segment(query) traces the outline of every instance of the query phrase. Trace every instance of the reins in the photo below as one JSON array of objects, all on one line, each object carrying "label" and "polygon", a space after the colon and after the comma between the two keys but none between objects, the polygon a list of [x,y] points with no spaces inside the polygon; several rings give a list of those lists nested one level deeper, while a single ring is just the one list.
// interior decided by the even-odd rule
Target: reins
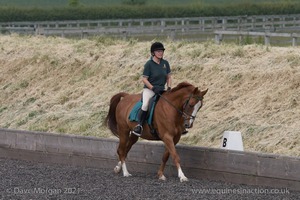
[{"label": "reins", "polygon": [[172,104],[172,102],[171,102],[160,94],[157,94],[162,98],[174,108],[175,108],[177,112],[178,112],[182,115],[184,115],[184,112],[182,111]]},{"label": "reins", "polygon": [[201,100],[203,99],[200,97],[195,97],[191,94],[188,99],[185,103],[182,111],[172,104],[172,102],[171,102],[166,98],[160,94],[157,94],[168,103],[174,108],[175,108],[177,112],[181,114],[181,116],[185,118],[186,120],[188,116],[190,120],[191,119],[195,119],[195,116],[192,115],[185,112],[184,111],[185,108],[189,102],[192,97],[195,98],[200,101]]}]

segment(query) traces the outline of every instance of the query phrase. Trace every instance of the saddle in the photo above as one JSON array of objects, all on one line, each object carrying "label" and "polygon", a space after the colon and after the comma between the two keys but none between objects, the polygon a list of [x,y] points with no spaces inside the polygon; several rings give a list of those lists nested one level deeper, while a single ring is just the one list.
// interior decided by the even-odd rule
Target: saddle
[{"label": "saddle", "polygon": [[[151,133],[155,138],[159,139],[159,138],[157,130],[153,128],[153,117],[154,111],[156,104],[158,101],[160,97],[160,96],[156,94],[150,99],[149,103],[148,114],[147,112],[146,122],[150,128]],[[135,121],[138,122],[139,116],[141,112],[142,102],[142,97],[141,100],[136,103],[131,111],[129,115],[129,120],[133,122]]]}]

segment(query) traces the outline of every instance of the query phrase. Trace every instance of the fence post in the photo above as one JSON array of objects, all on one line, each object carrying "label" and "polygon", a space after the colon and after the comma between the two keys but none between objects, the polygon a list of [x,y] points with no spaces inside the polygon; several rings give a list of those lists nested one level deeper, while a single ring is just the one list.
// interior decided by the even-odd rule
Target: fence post
[{"label": "fence post", "polygon": [[251,29],[254,29],[256,20],[255,16],[254,15],[251,19]]},{"label": "fence post", "polygon": [[182,32],[185,32],[184,26],[185,24],[185,22],[183,18],[181,21],[182,28]]},{"label": "fence post", "polygon": [[205,31],[205,20],[203,19],[199,19],[199,24],[201,28],[200,30],[203,31]]},{"label": "fence post", "polygon": [[226,30],[227,20],[226,18],[223,18],[222,23],[222,30]]},{"label": "fence post", "polygon": [[243,35],[239,35],[239,43],[241,46],[243,39]]},{"label": "fence post", "polygon": [[238,17],[237,22],[238,23],[237,26],[237,30],[241,30],[241,25],[240,27],[241,23],[241,19],[242,18]]},{"label": "fence post", "polygon": [[122,31],[122,37],[125,41],[127,38],[127,32],[126,31]]},{"label": "fence post", "polygon": [[265,30],[266,27],[267,17],[263,17],[263,21],[262,19],[263,23],[263,26],[262,26]]},{"label": "fence post", "polygon": [[34,31],[35,35],[39,35],[39,25],[38,24],[34,24]]},{"label": "fence post", "polygon": [[264,38],[265,38],[265,44],[266,46],[270,45],[270,36],[266,34]]},{"label": "fence post", "polygon": [[161,20],[161,33],[163,33],[166,26],[166,24],[165,20]]},{"label": "fence post", "polygon": [[293,37],[292,40],[292,46],[296,46],[297,44],[297,37]]},{"label": "fence post", "polygon": [[170,37],[172,41],[175,41],[176,37],[176,33],[175,30],[172,30],[170,34]]},{"label": "fence post", "polygon": [[221,42],[222,40],[222,36],[223,38],[222,34],[220,34],[216,33],[215,36],[215,41],[217,45],[218,43],[218,46]]}]

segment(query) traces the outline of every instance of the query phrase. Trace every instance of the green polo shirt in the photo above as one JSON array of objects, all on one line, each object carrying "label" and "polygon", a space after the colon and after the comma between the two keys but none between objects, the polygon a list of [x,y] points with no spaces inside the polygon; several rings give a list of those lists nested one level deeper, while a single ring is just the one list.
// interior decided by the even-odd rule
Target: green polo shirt
[{"label": "green polo shirt", "polygon": [[[160,64],[158,64],[152,60],[152,56],[151,59],[146,62],[144,66],[143,76],[146,77],[148,77],[148,81],[154,86],[161,88],[161,90],[164,90],[167,79],[167,75],[171,73],[170,66],[167,60],[161,59]],[[146,84],[145,86],[144,84],[144,88],[147,88]]]}]

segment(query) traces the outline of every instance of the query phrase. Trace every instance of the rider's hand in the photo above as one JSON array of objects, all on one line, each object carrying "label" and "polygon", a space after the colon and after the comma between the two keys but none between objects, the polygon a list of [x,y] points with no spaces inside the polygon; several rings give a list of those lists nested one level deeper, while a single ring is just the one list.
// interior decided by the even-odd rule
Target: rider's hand
[{"label": "rider's hand", "polygon": [[152,91],[156,94],[157,94],[161,93],[161,89],[157,87],[153,86],[152,89]]}]

